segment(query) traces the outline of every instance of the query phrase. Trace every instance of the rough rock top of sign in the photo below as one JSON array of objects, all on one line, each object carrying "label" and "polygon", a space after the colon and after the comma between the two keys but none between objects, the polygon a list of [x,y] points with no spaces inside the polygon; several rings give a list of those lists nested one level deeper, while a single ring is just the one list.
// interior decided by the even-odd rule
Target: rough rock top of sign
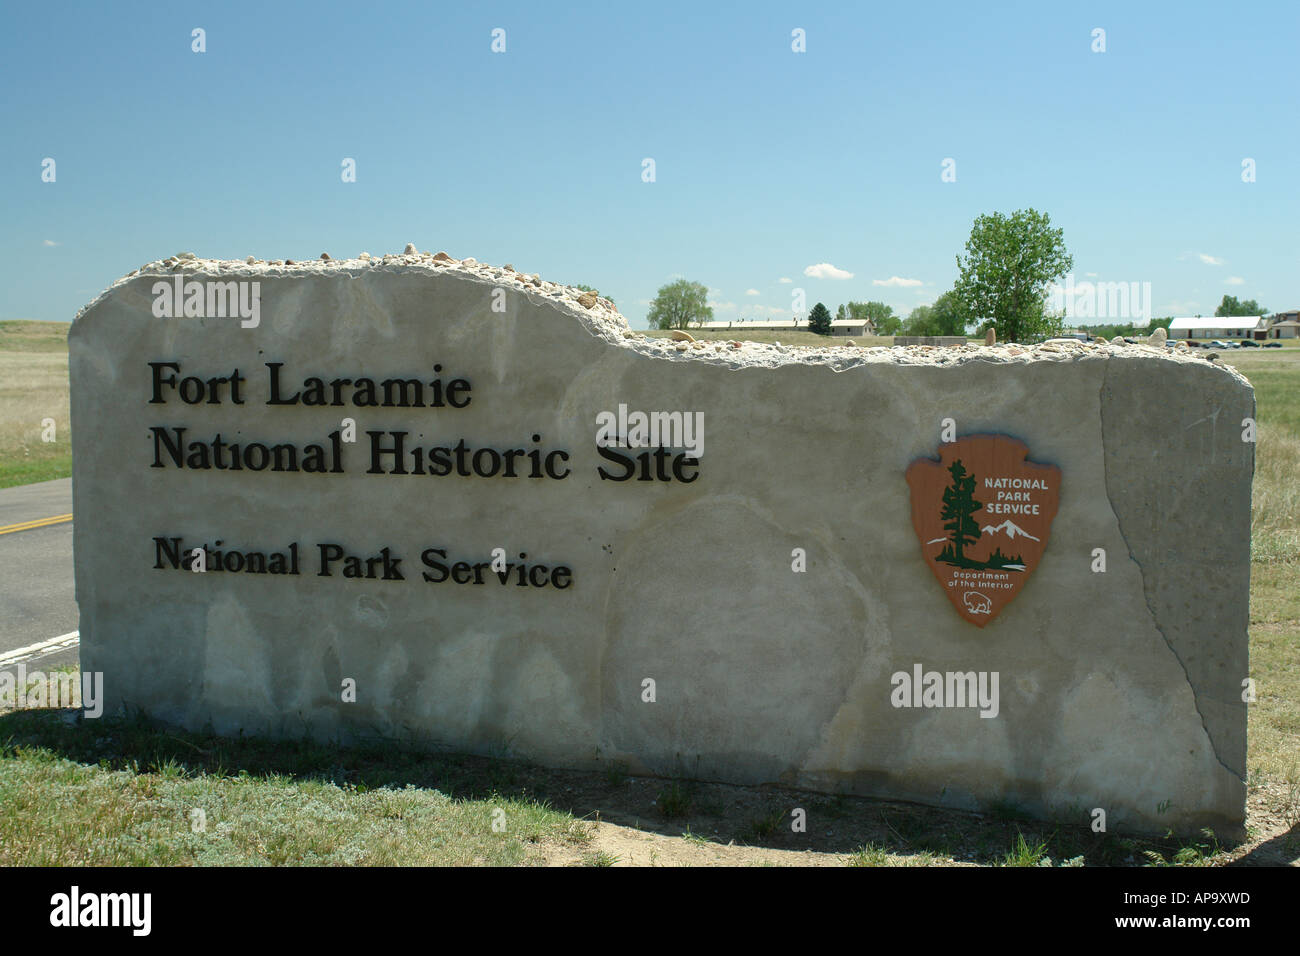
[{"label": "rough rock top of sign", "polygon": [[653,338],[631,328],[612,302],[596,293],[542,279],[539,274],[520,271],[510,264],[493,266],[470,257],[457,259],[445,252],[419,251],[409,242],[402,253],[377,255],[362,252],[354,258],[336,259],[324,252],[317,260],[264,260],[249,256],[242,260],[204,259],[186,251],[145,264],[117,281],[78,313],[78,318],[121,285],[145,276],[219,277],[223,279],[253,279],[348,276],[377,272],[453,275],[522,293],[533,299],[545,301],[578,318],[591,333],[612,343],[654,357],[676,361],[700,361],[736,368],[802,364],[831,366],[835,371],[878,363],[951,367],[973,362],[1002,364],[1059,363],[1114,358],[1169,362],[1204,368],[1210,366],[1248,386],[1248,381],[1236,369],[1209,360],[1190,349],[1143,343],[1128,345],[1120,341],[1088,343],[1058,340],[1031,346],[1014,344],[950,346],[860,346],[830,340],[825,346],[795,346],[728,339],[721,341],[696,341],[687,333],[679,339]]}]

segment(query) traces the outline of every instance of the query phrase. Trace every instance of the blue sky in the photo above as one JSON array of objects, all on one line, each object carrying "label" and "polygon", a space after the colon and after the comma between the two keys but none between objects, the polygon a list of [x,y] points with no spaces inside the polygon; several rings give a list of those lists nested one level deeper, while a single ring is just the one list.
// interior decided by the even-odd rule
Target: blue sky
[{"label": "blue sky", "polygon": [[[880,298],[902,314],[947,290],[976,215],[1034,206],[1063,228],[1077,280],[1151,282],[1154,315],[1211,313],[1224,293],[1257,299],[1272,310],[1300,308],[1299,4],[1292,2],[889,4],[336,4],[7,4],[0,39],[0,317],[68,320],[102,288],[144,262],[184,250],[208,257],[310,258],[400,251],[406,242],[600,288],[638,328],[659,285],[683,275],[710,287],[717,319],[788,316],[794,287],[806,290],[808,305]],[[192,28],[206,30],[206,53],[191,52]],[[355,158],[357,182],[341,182],[340,163]],[[492,29],[505,29],[506,53],[491,52]],[[56,160],[56,182],[40,181],[44,158]],[[1242,159],[1256,161],[1256,182],[1242,183]],[[793,29],[806,31],[806,53],[791,51]],[[1093,28],[1105,29],[1106,52],[1093,53]],[[955,160],[956,182],[940,181],[944,159]],[[655,182],[641,181],[644,158],[655,160]]]}]

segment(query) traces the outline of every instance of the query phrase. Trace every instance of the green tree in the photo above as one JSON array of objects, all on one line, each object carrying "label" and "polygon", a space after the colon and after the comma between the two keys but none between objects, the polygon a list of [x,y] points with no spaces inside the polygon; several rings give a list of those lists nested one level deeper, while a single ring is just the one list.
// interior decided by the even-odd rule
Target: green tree
[{"label": "green tree", "polygon": [[1267,310],[1261,306],[1253,299],[1239,301],[1236,297],[1225,294],[1215,312],[1215,317],[1252,316],[1261,316],[1267,314]]},{"label": "green tree", "polygon": [[830,335],[832,330],[830,312],[823,303],[817,302],[810,312],[808,320],[808,330],[818,335]]},{"label": "green tree", "polygon": [[955,292],[950,291],[939,296],[933,304],[920,306],[912,310],[902,327],[902,334],[920,336],[960,336],[966,334],[966,324],[965,313],[960,299]]},{"label": "green tree", "polygon": [[975,477],[967,473],[962,462],[959,458],[948,469],[954,482],[944,490],[941,517],[945,520],[944,529],[949,532],[948,543],[941,554],[940,559],[959,566],[971,566],[963,554],[965,546],[979,540],[981,532],[972,515],[983,507],[983,503],[975,499]]},{"label": "green tree", "polygon": [[707,304],[708,288],[701,283],[680,279],[661,287],[649,309],[647,317],[650,326],[659,329],[685,329],[691,324],[699,324],[712,319],[714,310]]},{"label": "green tree", "polygon": [[915,307],[901,325],[902,334],[910,336],[932,336],[940,334],[937,330],[937,323],[935,319],[933,306],[927,305]]},{"label": "green tree", "polygon": [[1046,301],[1048,286],[1073,268],[1073,258],[1066,250],[1061,229],[1052,229],[1049,216],[1032,209],[1016,211],[1009,217],[997,212],[976,218],[965,248],[967,258],[957,257],[959,276],[955,290],[967,312],[985,320],[996,329],[999,341],[1016,342],[1058,330],[1064,318],[1047,312]]},{"label": "green tree", "polygon": [[[902,323],[901,318],[895,315],[891,306],[879,301],[871,301],[864,303],[849,303],[848,308],[852,314],[855,305],[860,307],[862,316],[870,319],[877,335],[893,335],[898,333]],[[854,318],[859,318],[860,314],[854,314]]]},{"label": "green tree", "polygon": [[592,292],[602,296],[612,304],[615,304],[615,300],[610,296],[600,293],[598,289],[584,284],[579,284],[573,287],[586,292]]},{"label": "green tree", "polygon": [[960,297],[955,291],[948,291],[938,297],[931,308],[935,326],[937,330],[934,334],[951,336],[966,335],[967,313]]}]

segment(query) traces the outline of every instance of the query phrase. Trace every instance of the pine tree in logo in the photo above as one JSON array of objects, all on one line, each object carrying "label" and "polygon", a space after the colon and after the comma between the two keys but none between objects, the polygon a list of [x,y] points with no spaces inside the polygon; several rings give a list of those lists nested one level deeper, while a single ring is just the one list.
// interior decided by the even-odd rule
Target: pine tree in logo
[{"label": "pine tree in logo", "polygon": [[983,503],[975,499],[974,494],[976,481],[975,476],[967,474],[962,461],[958,458],[948,469],[954,482],[943,491],[943,507],[941,518],[945,520],[944,529],[949,532],[948,541],[936,559],[960,567],[985,567],[985,563],[969,559],[964,556],[966,546],[980,540],[981,530],[972,515],[983,507]]}]

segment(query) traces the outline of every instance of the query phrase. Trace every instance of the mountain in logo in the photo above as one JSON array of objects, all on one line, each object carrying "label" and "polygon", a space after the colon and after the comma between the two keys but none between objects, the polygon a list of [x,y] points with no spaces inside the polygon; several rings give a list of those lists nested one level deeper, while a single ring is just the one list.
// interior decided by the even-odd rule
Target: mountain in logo
[{"label": "mountain in logo", "polygon": [[987,525],[982,527],[982,534],[994,534],[999,532],[1003,532],[1012,540],[1019,536],[1027,538],[1036,542],[1040,541],[1040,539],[1028,533],[1018,526],[1009,519],[998,525]]}]

